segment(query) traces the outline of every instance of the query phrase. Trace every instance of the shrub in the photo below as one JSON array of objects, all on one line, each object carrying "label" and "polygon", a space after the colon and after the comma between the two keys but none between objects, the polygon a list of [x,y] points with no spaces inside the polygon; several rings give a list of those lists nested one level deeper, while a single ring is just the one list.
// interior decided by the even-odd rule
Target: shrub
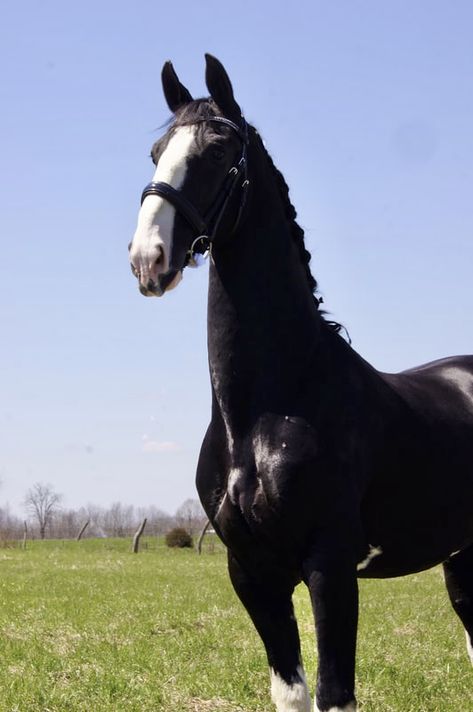
[{"label": "shrub", "polygon": [[19,543],[15,540],[5,539],[0,536],[0,548],[17,548]]},{"label": "shrub", "polygon": [[192,537],[184,528],[180,527],[176,527],[168,532],[165,538],[165,542],[168,547],[189,548],[193,547],[193,541]]}]

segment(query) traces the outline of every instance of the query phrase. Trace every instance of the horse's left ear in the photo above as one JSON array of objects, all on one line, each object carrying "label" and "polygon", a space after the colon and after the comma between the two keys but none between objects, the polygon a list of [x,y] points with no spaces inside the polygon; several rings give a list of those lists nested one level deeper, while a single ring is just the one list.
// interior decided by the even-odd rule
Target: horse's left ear
[{"label": "horse's left ear", "polygon": [[210,54],[206,54],[206,84],[211,96],[226,116],[237,123],[240,123],[241,115],[241,110],[234,98],[232,85],[225,69],[219,60]]},{"label": "horse's left ear", "polygon": [[167,103],[170,109],[173,113],[183,105],[193,100],[192,96],[185,86],[180,81],[174,69],[171,61],[166,61],[162,70],[162,83],[164,95]]}]

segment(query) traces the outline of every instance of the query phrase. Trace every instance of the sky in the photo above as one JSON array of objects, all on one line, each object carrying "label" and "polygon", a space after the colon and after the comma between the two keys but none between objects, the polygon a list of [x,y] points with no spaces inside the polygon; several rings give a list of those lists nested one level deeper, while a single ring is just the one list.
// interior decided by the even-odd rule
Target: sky
[{"label": "sky", "polygon": [[206,348],[207,268],[187,271],[179,288],[160,299],[142,298],[129,269],[127,247],[135,229],[141,190],[154,174],[148,151],[170,116],[161,92],[160,71],[169,58],[194,96],[205,96],[204,53],[211,52],[225,64],[246,118],[257,127],[289,185],[327,310],[348,328],[355,349],[380,370],[396,371],[441,357],[473,351],[473,90],[473,4],[468,0],[324,0],[283,3],[241,0],[237,5],[215,0],[158,2],[28,0],[3,5],[0,26],[0,205],[0,316],[2,327],[0,364],[0,504],[22,516],[25,492],[36,482],[49,483],[64,496],[64,506],[75,508],[90,502],[105,506],[117,501],[138,506],[154,505],[171,513],[195,492],[194,479],[199,447],[210,416],[210,392]]}]

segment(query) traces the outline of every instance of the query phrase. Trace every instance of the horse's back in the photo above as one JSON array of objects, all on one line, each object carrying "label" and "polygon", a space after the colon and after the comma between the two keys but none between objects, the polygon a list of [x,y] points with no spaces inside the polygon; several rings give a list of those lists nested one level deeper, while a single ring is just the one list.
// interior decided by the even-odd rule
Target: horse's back
[{"label": "horse's back", "polygon": [[458,370],[470,375],[473,379],[473,355],[457,355],[436,360],[414,367],[401,371],[398,375],[406,375],[419,373],[436,374],[447,372],[451,370]]},{"label": "horse's back", "polygon": [[467,355],[444,358],[394,374],[381,374],[382,377],[412,410],[431,423],[439,419],[445,424],[471,423],[473,428],[473,355]]}]

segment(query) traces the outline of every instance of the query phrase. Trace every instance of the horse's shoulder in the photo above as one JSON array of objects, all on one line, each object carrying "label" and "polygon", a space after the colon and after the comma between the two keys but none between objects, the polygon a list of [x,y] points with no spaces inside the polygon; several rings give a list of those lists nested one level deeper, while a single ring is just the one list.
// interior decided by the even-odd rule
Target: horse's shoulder
[{"label": "horse's shoulder", "polygon": [[297,455],[298,459],[306,459],[315,455],[317,444],[317,438],[315,429],[307,419],[301,416],[290,413],[282,414],[264,413],[256,422],[251,435],[251,443],[257,468],[261,465],[268,456],[272,459],[276,455],[283,455],[290,456]]}]

